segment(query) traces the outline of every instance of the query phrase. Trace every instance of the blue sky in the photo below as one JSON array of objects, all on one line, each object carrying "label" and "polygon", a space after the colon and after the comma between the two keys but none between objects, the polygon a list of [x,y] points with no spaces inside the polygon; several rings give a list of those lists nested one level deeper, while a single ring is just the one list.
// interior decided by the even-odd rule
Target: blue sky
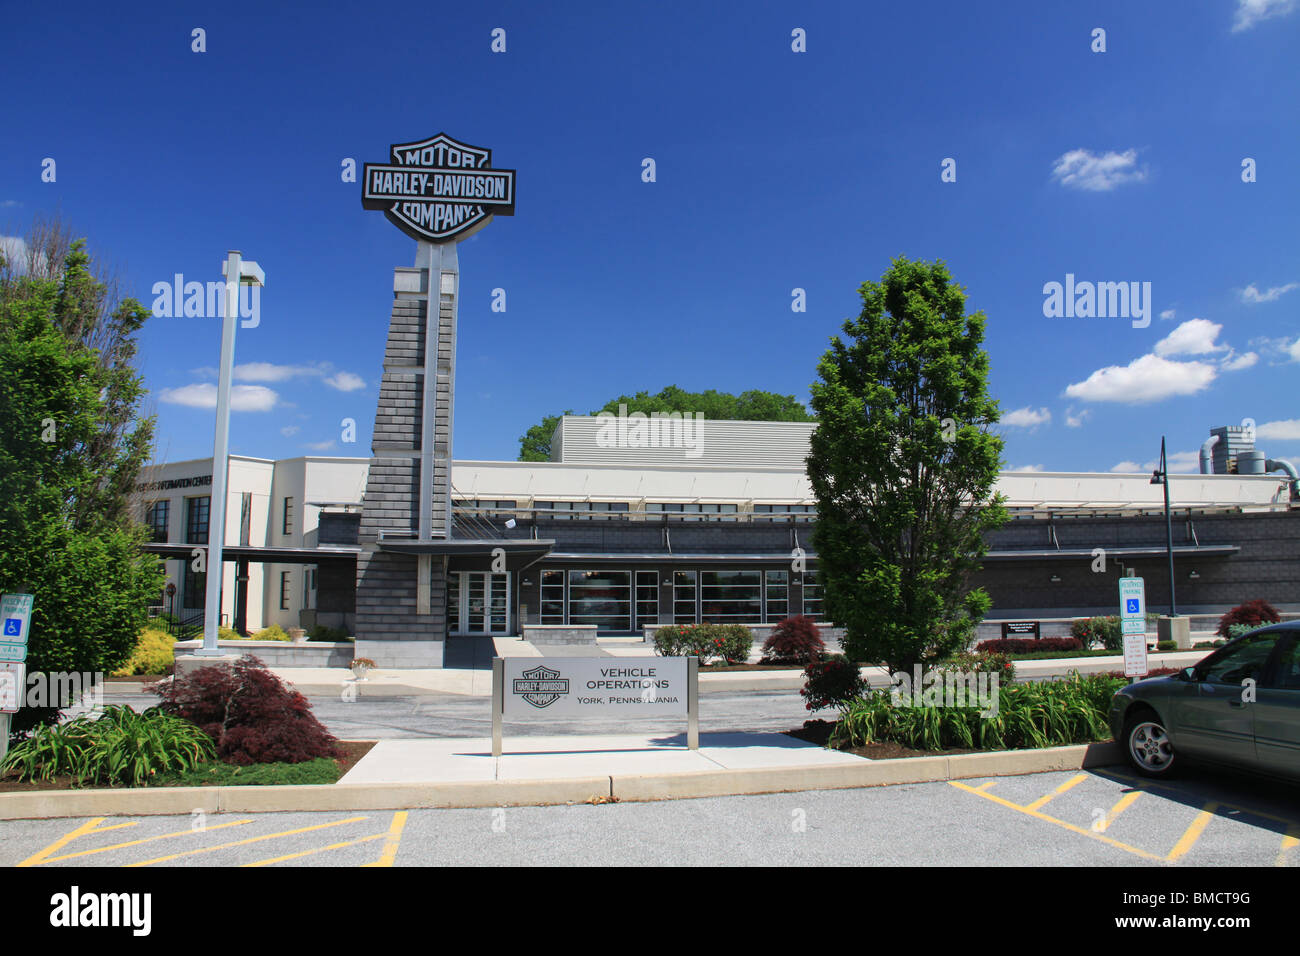
[{"label": "blue sky", "polygon": [[[597,408],[614,395],[644,389],[764,389],[805,398],[828,339],[859,309],[858,285],[880,277],[895,255],[944,260],[986,318],[992,392],[1003,408],[1007,465],[1061,471],[1148,467],[1166,433],[1176,467],[1190,471],[1209,427],[1255,419],[1261,447],[1273,457],[1300,457],[1300,193],[1297,188],[1300,16],[1296,0],[1207,0],[1124,3],[568,3],[62,4],[57,18],[33,4],[7,9],[0,58],[11,91],[0,158],[0,235],[22,235],[34,216],[58,213],[122,279],[124,290],[151,307],[155,282],[218,280],[226,249],[239,248],[266,271],[259,325],[237,335],[241,406],[232,418],[232,452],[275,458],[314,453],[368,455],[395,267],[413,265],[415,243],[360,202],[360,182],[342,182],[342,161],[386,162],[388,146],[441,132],[493,150],[493,165],[518,170],[516,210],[462,244],[455,441],[457,459],[514,459],[519,436],[546,413]],[[159,419],[160,460],[210,455],[220,319],[155,317],[141,334],[142,369]],[[1129,318],[1045,316],[1045,283],[1150,282],[1150,325],[1136,329]],[[357,420],[356,444],[342,443],[340,421]],[[493,29],[505,29],[506,52],[491,52]],[[805,289],[806,312],[792,312],[792,290]],[[944,159],[956,160],[956,182],[941,181]],[[495,288],[506,290],[506,312],[491,311]],[[654,158],[656,182],[641,181],[644,158]],[[55,182],[42,182],[44,159],[55,160]],[[1242,182],[1244,159],[1255,160],[1255,182]],[[205,30],[205,52],[193,52],[193,29]],[[794,29],[805,31],[806,53],[792,50]]]}]

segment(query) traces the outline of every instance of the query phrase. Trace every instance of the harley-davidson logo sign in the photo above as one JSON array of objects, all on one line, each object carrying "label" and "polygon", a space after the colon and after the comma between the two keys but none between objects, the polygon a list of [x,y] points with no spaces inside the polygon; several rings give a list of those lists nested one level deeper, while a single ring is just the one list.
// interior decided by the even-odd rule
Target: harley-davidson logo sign
[{"label": "harley-davidson logo sign", "polygon": [[363,207],[383,210],[387,218],[414,239],[445,243],[462,238],[486,224],[494,214],[514,215],[515,170],[491,169],[491,151],[459,142],[442,133],[423,141],[390,146],[390,164],[364,164]]},{"label": "harley-davidson logo sign", "polygon": [[569,680],[560,677],[560,673],[542,666],[521,672],[523,677],[513,680],[514,694],[520,696],[532,706],[543,709],[569,693]]}]

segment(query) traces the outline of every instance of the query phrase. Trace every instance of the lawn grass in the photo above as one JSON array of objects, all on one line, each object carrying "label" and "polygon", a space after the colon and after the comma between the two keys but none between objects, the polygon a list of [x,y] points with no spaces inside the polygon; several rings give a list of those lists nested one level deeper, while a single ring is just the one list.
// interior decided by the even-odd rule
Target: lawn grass
[{"label": "lawn grass", "polygon": [[151,785],[157,786],[248,786],[332,784],[340,778],[340,769],[337,761],[326,756],[298,763],[271,763],[240,766],[219,762],[207,763],[188,773],[159,779]]}]

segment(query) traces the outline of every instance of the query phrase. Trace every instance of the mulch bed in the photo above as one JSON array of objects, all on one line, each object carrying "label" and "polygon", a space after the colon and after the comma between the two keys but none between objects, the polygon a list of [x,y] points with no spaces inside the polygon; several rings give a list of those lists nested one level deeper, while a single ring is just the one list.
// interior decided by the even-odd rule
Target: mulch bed
[{"label": "mulch bed", "polygon": [[[77,786],[75,779],[70,776],[58,776],[45,781],[19,781],[8,775],[0,779],[0,793],[84,789],[124,789],[120,787],[108,787],[95,784]],[[339,748],[341,755],[336,761],[340,772],[340,778],[354,766],[376,745],[376,741],[340,741]],[[130,789],[148,789],[143,787]]]},{"label": "mulch bed", "polygon": [[[892,742],[877,742],[856,747],[844,749],[844,752],[875,760],[930,756],[938,756],[993,751],[983,751],[977,748],[960,748],[938,751],[915,750]],[[802,728],[786,731],[787,735],[822,746],[827,744],[836,722],[817,719],[805,722]]]}]

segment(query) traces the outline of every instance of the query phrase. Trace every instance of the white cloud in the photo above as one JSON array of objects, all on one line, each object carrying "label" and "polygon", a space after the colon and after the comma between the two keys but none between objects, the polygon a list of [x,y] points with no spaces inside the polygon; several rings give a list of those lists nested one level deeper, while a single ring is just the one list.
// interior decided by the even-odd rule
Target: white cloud
[{"label": "white cloud", "polygon": [[25,264],[27,257],[27,245],[23,237],[0,235],[0,252],[10,264],[10,268],[16,271],[25,271]]},{"label": "white cloud", "polygon": [[1212,365],[1200,362],[1175,362],[1150,353],[1142,356],[1125,366],[1109,366],[1095,371],[1085,381],[1069,385],[1065,391],[1067,397],[1088,402],[1114,402],[1137,404],[1157,401],[1173,396],[1194,394],[1206,388],[1215,378],[1217,369]]},{"label": "white cloud", "polygon": [[235,380],[258,382],[278,382],[298,377],[319,375],[323,374],[322,370],[313,366],[278,365],[267,362],[254,362],[235,365],[233,372]]},{"label": "white cloud", "polygon": [[1255,304],[1275,301],[1288,292],[1300,287],[1300,283],[1292,282],[1281,286],[1272,287],[1261,293],[1255,285],[1251,284],[1241,290],[1239,294],[1242,302]]},{"label": "white cloud", "polygon": [[[1195,451],[1176,452],[1167,454],[1168,466],[1171,473],[1176,474],[1194,473],[1199,471],[1199,449]],[[1128,473],[1151,474],[1160,466],[1158,457],[1141,464],[1131,460],[1126,460],[1118,463],[1110,469],[1110,473]]]},{"label": "white cloud", "polygon": [[[173,389],[163,389],[158,398],[164,403],[196,408],[215,409],[217,400],[217,386],[210,383],[197,383]],[[231,392],[231,411],[269,411],[280,401],[277,392],[263,386],[245,385],[234,385]]]},{"label": "white cloud", "polygon": [[312,443],[305,443],[304,447],[311,450],[318,451],[326,451],[335,447],[335,440],[332,439],[324,441]]},{"label": "white cloud", "polygon": [[1282,441],[1300,440],[1300,419],[1290,419],[1263,423],[1256,427],[1256,438]]},{"label": "white cloud", "polygon": [[366,382],[359,376],[343,370],[334,375],[324,379],[325,384],[337,390],[347,392],[358,390],[366,387]]},{"label": "white cloud", "polygon": [[1045,406],[1036,411],[1031,407],[1027,406],[1005,414],[1000,420],[1000,424],[1013,427],[1035,427],[1041,424],[1051,423],[1051,413]]},{"label": "white cloud", "polygon": [[20,201],[12,200],[5,200],[0,202],[0,208],[11,208],[16,207],[21,205]]},{"label": "white cloud", "polygon": [[1240,355],[1236,355],[1234,351],[1230,351],[1229,355],[1224,359],[1221,365],[1222,369],[1226,371],[1237,371],[1251,367],[1256,364],[1259,358],[1258,354],[1252,351],[1244,353]]},{"label": "white cloud", "polygon": [[1025,465],[1006,469],[1010,472],[1029,472],[1029,473],[1044,472],[1044,467],[1040,464],[1033,464],[1031,465]]},{"label": "white cloud", "polygon": [[1216,339],[1223,326],[1202,318],[1195,318],[1181,324],[1155,346],[1155,354],[1161,356],[1189,354],[1200,355],[1227,350],[1229,346],[1216,344]]},{"label": "white cloud", "polygon": [[1066,412],[1066,425],[1071,428],[1080,428],[1090,414],[1090,410],[1086,409],[1081,410],[1078,415],[1073,415],[1073,408],[1068,408]]},{"label": "white cloud", "polygon": [[1144,181],[1147,177],[1147,170],[1136,166],[1137,151],[1133,148],[1121,153],[1110,151],[1099,156],[1085,149],[1075,149],[1058,157],[1052,171],[1052,177],[1063,186],[1090,191],[1109,191],[1124,183]]},{"label": "white cloud", "polygon": [[291,425],[280,428],[280,432],[283,437],[290,437],[300,431],[300,427],[295,425]]},{"label": "white cloud", "polygon": [[1175,318],[1176,313],[1174,309],[1167,309],[1159,313],[1159,318],[1162,320],[1171,320]]},{"label": "white cloud", "polygon": [[1232,28],[1232,32],[1241,32],[1249,29],[1262,20],[1285,15],[1295,9],[1295,0],[1238,0],[1238,6],[1236,11]]}]

